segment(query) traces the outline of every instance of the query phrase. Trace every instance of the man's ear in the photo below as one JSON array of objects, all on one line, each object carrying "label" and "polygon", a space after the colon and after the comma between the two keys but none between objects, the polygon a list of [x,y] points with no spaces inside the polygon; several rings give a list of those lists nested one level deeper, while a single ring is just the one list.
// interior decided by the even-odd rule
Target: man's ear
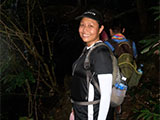
[{"label": "man's ear", "polygon": [[103,32],[104,26],[105,25],[101,25],[100,29],[99,30],[99,34],[101,34],[102,30]]},{"label": "man's ear", "polygon": [[122,31],[123,34],[125,32],[125,28],[123,28]]},{"label": "man's ear", "polygon": [[113,32],[111,28],[109,30],[111,36],[113,36]]}]

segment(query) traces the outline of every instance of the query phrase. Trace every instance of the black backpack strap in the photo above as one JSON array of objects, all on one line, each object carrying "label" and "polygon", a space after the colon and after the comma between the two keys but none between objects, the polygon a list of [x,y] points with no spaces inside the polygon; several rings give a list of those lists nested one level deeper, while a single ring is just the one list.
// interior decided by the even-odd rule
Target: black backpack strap
[{"label": "black backpack strap", "polygon": [[109,50],[111,51],[111,50],[107,45],[102,42],[100,43],[99,43],[94,46],[90,48],[86,56],[84,63],[84,67],[86,70],[90,69],[90,61],[89,58],[90,60],[90,55],[93,50],[98,47],[104,45],[102,46],[107,46]]},{"label": "black backpack strap", "polygon": [[84,62],[84,68],[85,68],[87,72],[86,71],[87,77],[88,80],[89,78],[88,82],[89,80],[88,84],[92,79],[92,81],[94,85],[97,89],[99,92],[100,94],[100,89],[98,84],[94,79],[93,75],[91,74],[93,74],[90,69],[90,55],[93,50],[99,46],[104,46],[108,48],[112,61],[113,69],[113,80],[112,85],[114,85],[116,81],[119,82],[117,75],[120,76],[118,73],[119,73],[119,70],[116,57],[115,56],[110,47],[106,45],[106,44],[102,42],[103,43],[99,43],[92,47],[87,54]]},{"label": "black backpack strap", "polygon": [[93,50],[100,46],[106,46],[108,48],[111,55],[111,57],[113,60],[112,56],[114,56],[112,51],[107,45],[102,42],[103,43],[99,43],[94,46],[91,48],[90,49],[87,54],[84,62],[84,67],[86,70],[87,84],[89,87],[89,83],[92,81],[94,85],[101,95],[101,92],[98,84],[94,78],[95,72],[92,73],[90,67],[90,55]]},{"label": "black backpack strap", "polygon": [[[106,46],[108,47],[106,48],[108,48],[111,55],[111,58],[113,59],[112,55],[113,56],[114,56],[112,51],[111,50],[107,45],[102,42],[103,43],[99,43],[94,46],[91,48],[89,50],[86,56],[84,63],[84,67],[86,70],[86,76],[87,82],[87,86],[89,89],[89,84],[92,80],[92,82],[100,94],[101,94],[100,88],[98,84],[94,78],[95,72],[92,73],[90,67],[91,67],[90,64],[90,55],[93,50],[99,46],[103,46],[101,45]],[[100,102],[100,100],[90,101],[83,102],[82,100],[82,102],[78,101],[75,101],[71,99],[71,103],[79,105],[85,105],[96,104]]]}]

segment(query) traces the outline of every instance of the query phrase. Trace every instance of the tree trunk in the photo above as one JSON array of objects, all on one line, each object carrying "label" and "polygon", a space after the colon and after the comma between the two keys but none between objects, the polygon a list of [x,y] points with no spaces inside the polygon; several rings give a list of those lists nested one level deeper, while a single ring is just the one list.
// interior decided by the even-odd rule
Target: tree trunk
[{"label": "tree trunk", "polygon": [[148,23],[147,16],[147,10],[145,4],[146,1],[144,0],[138,0],[136,1],[137,3],[137,10],[139,18],[140,26],[141,26],[140,29],[141,27],[140,31],[142,34],[143,35],[147,34],[148,32],[148,31],[147,27],[148,29],[147,24]]}]

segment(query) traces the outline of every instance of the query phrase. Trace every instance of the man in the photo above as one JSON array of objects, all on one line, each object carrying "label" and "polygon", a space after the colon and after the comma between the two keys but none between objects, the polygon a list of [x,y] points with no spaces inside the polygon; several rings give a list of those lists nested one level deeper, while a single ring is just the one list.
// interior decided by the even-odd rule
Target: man
[{"label": "man", "polygon": [[[102,42],[100,39],[100,35],[104,28],[103,23],[103,18],[99,11],[95,10],[96,9],[92,9],[85,12],[80,16],[77,18],[80,19],[79,31],[79,34],[81,38],[86,45],[84,51],[81,56],[77,59],[73,65],[73,69],[72,76],[73,76],[71,88],[71,101],[72,103],[75,120],[107,120],[113,120],[113,112],[111,107],[110,109],[110,102],[112,87],[112,71],[113,71],[111,58],[110,53],[107,47],[103,46],[99,46],[91,52],[90,57],[90,68],[92,72],[92,79],[89,79],[90,82],[87,82],[88,79],[87,74],[87,70],[88,69],[84,68],[84,63],[86,56],[90,49],[101,42]],[[95,85],[93,85],[93,78],[98,84],[100,89],[100,93],[96,88]]]}]

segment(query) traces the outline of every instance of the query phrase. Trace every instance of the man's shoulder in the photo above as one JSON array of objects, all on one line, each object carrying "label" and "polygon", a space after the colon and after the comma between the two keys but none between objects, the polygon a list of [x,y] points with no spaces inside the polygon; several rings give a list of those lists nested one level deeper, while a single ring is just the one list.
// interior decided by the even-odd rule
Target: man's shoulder
[{"label": "man's shoulder", "polygon": [[[92,50],[90,52],[93,56],[97,56],[105,54],[106,56],[106,53],[109,53],[109,49],[106,45],[105,43],[101,42],[99,43],[98,43],[91,48]],[[93,47],[94,47],[94,48],[93,49]]]}]

